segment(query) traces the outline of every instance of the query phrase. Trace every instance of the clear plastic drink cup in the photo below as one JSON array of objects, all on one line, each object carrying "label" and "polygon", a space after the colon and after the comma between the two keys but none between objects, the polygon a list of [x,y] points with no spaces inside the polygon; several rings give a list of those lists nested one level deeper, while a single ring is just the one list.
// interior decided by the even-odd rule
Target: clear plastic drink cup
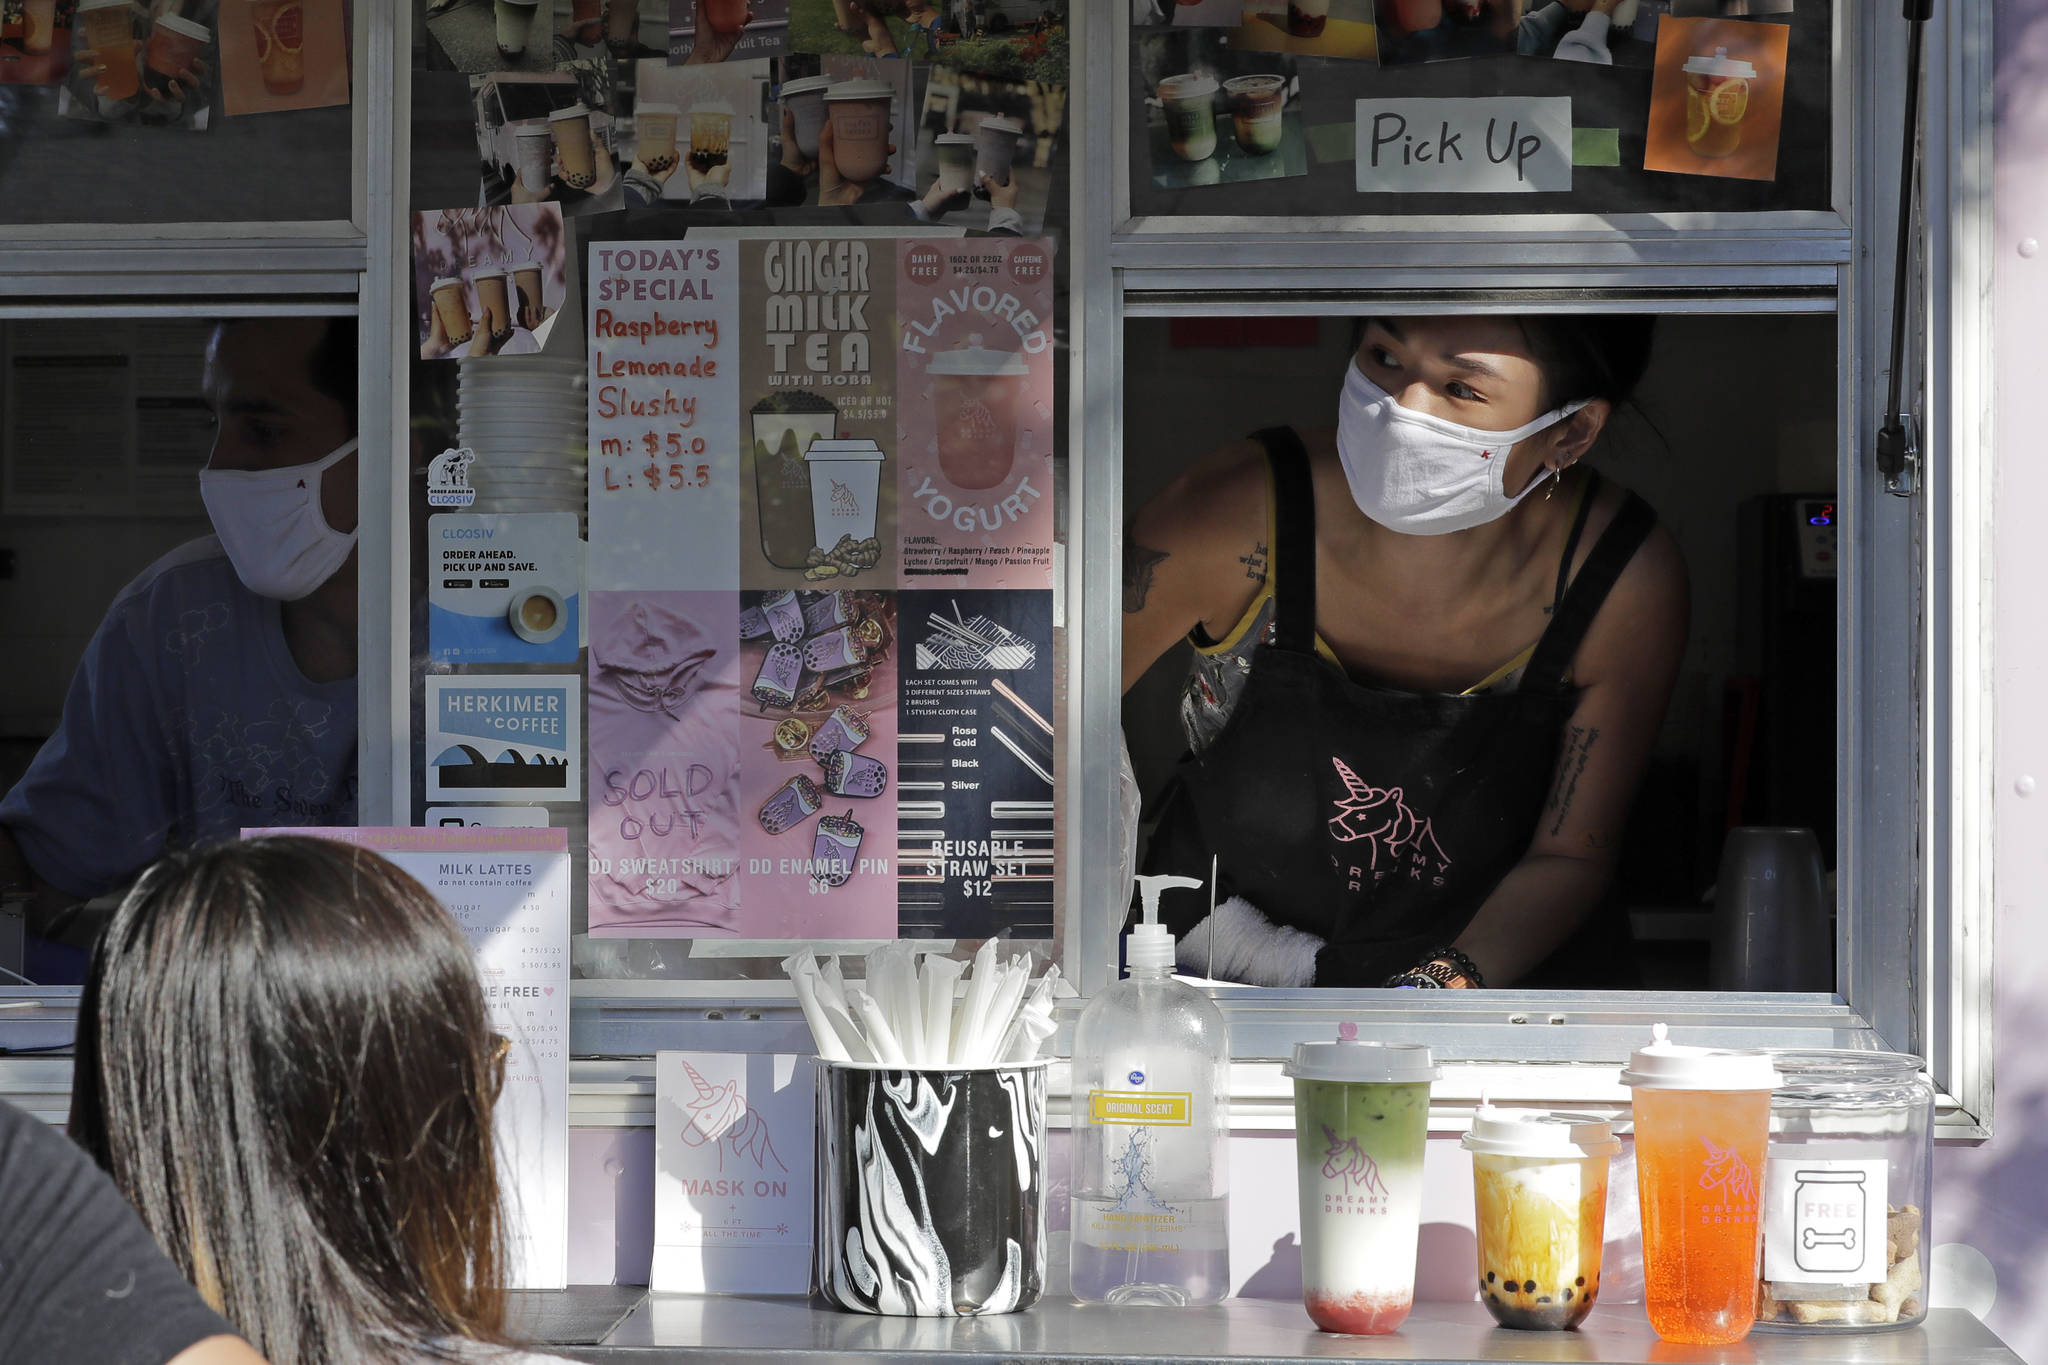
[{"label": "clear plastic drink cup", "polygon": [[1768,1054],[1689,1047],[1669,1043],[1665,1025],[1657,1024],[1653,1044],[1636,1052],[1621,1079],[1633,1089],[1635,1144],[1645,1266],[1645,1302],[1652,1327],[1665,1341],[1722,1346],[1745,1338],[1755,1319],[1761,1233],[1761,1190],[1772,1093],[1779,1079]]},{"label": "clear plastic drink cup", "polygon": [[1492,1317],[1506,1328],[1561,1331],[1576,1326],[1589,1312],[1598,1295],[1610,1158],[1620,1148],[1607,1121],[1590,1115],[1541,1111],[1504,1110],[1482,1103],[1462,1144],[1473,1156],[1480,1296]]},{"label": "clear plastic drink cup", "polygon": [[1161,81],[1156,92],[1164,111],[1169,141],[1173,154],[1183,160],[1199,163],[1213,156],[1217,144],[1213,103],[1219,87],[1214,78],[1204,73],[1196,72],[1171,76]]},{"label": "clear plastic drink cup", "polygon": [[1396,1330],[1412,1310],[1431,1081],[1440,1075],[1425,1045],[1345,1042],[1297,1044],[1284,1072],[1294,1078],[1304,1304],[1312,1321],[1322,1330],[1345,1334],[1382,1334]]}]

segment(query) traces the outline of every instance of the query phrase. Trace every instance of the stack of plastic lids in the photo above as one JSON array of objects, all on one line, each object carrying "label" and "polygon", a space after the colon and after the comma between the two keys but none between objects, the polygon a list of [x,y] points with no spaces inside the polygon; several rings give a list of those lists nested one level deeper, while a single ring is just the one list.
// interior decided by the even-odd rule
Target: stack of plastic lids
[{"label": "stack of plastic lids", "polygon": [[461,359],[458,398],[460,443],[477,453],[469,480],[477,490],[474,512],[582,512],[586,503],[586,375],[582,359],[534,355],[513,358],[481,357]]}]

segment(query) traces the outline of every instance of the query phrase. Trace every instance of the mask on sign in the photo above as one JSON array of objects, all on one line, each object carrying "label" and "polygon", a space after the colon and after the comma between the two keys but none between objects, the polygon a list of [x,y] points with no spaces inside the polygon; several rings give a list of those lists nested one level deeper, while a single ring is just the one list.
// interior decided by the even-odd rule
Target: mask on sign
[{"label": "mask on sign", "polygon": [[1353,499],[1364,514],[1388,530],[1415,535],[1437,535],[1468,529],[1499,519],[1536,488],[1551,471],[1545,469],[1517,496],[1503,492],[1504,469],[1512,446],[1582,409],[1588,400],[1574,401],[1511,431],[1483,431],[1405,408],[1353,364],[1348,368],[1338,416],[1337,448]]},{"label": "mask on sign", "polygon": [[336,532],[326,521],[319,502],[323,473],[357,449],[353,438],[319,461],[272,470],[200,470],[200,489],[211,523],[242,583],[258,596],[291,602],[308,596],[338,570],[356,543],[356,532]]}]

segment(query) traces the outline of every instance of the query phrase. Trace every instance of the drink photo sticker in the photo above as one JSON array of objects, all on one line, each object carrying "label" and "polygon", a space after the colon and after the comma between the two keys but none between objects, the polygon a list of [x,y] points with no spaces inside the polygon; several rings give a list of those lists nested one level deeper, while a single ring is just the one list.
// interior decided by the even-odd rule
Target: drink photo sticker
[{"label": "drink photo sticker", "polygon": [[348,37],[344,25],[342,0],[220,0],[218,42],[222,106],[225,114],[232,116],[349,104]]},{"label": "drink photo sticker", "polygon": [[1785,88],[1789,27],[1781,24],[1711,19],[1688,19],[1671,16],[1659,23],[1656,61],[1648,120],[1645,170],[1755,180],[1775,180]]},{"label": "drink photo sticker", "polygon": [[1386,66],[1500,55],[1556,59],[1596,65],[1650,66],[1657,20],[1671,0],[1588,0],[1582,4],[1526,4],[1521,0],[1375,0],[1379,62]]},{"label": "drink photo sticker", "polygon": [[575,677],[537,677],[525,675],[428,676],[426,731],[428,801],[574,802],[581,799],[582,776],[580,736],[581,680]]},{"label": "drink photo sticker", "polygon": [[610,113],[584,104],[581,86],[575,74],[514,72],[470,78],[480,167],[479,206],[522,205],[543,202],[559,204],[565,217],[617,210],[624,206],[623,179],[611,149],[616,139],[616,123]]},{"label": "drink photo sticker", "polygon": [[930,75],[917,132],[915,182],[919,189],[920,217],[926,222],[1000,234],[1031,236],[1041,231],[1052,186],[1051,164],[1069,100],[1067,86],[1006,81],[938,66]]},{"label": "drink photo sticker", "polygon": [[568,0],[557,8],[553,56],[559,70],[611,61],[626,62],[663,54],[669,21],[668,0]]},{"label": "drink photo sticker", "polygon": [[1028,69],[1049,57],[1064,66],[1069,9],[1078,12],[1082,0],[790,0],[790,49],[795,52],[925,58],[947,63],[961,55],[961,49],[1005,48],[999,60],[1006,69],[1024,71],[1028,78],[1065,83],[1065,72],[1049,77]]},{"label": "drink photo sticker", "polygon": [[[553,203],[418,211],[412,215],[413,272],[417,331],[421,360],[453,360],[534,354],[544,349],[565,299],[567,246],[561,207]],[[510,395],[493,415],[504,425],[545,414],[524,411]]]},{"label": "drink photo sticker", "polygon": [[671,66],[654,58],[637,63],[630,135],[619,142],[620,155],[631,160],[625,175],[625,201],[628,207],[644,207],[657,202],[684,203],[711,208],[760,204],[767,195],[771,140],[761,113],[772,70],[768,61],[733,61],[710,67]]},{"label": "drink photo sticker", "polygon": [[157,0],[141,9],[124,0],[80,0],[74,27],[73,63],[60,91],[59,111],[67,117],[89,122],[202,130],[209,126],[214,92],[216,7],[210,0]]},{"label": "drink photo sticker", "polygon": [[789,52],[790,0],[666,0],[668,27],[667,61],[673,65],[700,65],[777,58]]},{"label": "drink photo sticker", "polygon": [[1151,93],[1145,102],[1152,181],[1159,188],[1181,189],[1306,175],[1308,162],[1306,141],[1296,107],[1301,89],[1292,58],[1256,51],[1245,52],[1227,41],[1223,29],[1185,29],[1138,36],[1139,75]]},{"label": "drink photo sticker", "polygon": [[896,594],[861,590],[794,591],[785,589],[741,592],[738,628],[743,696],[739,711],[742,840],[747,872],[742,933],[757,938],[888,938],[897,936],[898,723],[899,629]]},{"label": "drink photo sticker", "polygon": [[1379,38],[1373,0],[1243,0],[1243,20],[1229,35],[1230,46],[1241,50],[1374,61],[1379,59]]},{"label": "drink photo sticker", "polygon": [[566,12],[575,0],[422,0],[428,43],[426,67],[475,74],[499,71],[552,71],[556,65],[555,36],[570,17]]},{"label": "drink photo sticker", "polygon": [[61,81],[72,66],[74,42],[82,46],[75,13],[77,0],[0,0],[0,84],[49,85]]}]

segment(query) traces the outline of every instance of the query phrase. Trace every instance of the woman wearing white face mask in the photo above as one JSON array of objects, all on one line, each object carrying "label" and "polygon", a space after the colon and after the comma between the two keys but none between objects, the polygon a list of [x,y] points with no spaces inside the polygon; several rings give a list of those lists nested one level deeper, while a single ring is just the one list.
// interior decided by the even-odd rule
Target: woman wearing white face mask
[{"label": "woman wearing white face mask", "polygon": [[1688,598],[1682,558],[1645,503],[1579,465],[1644,371],[1652,328],[1648,318],[1474,316],[1370,319],[1362,328],[1331,430],[1269,429],[1192,467],[1141,510],[1126,538],[1124,687],[1184,635],[1197,650],[1180,709],[1191,749],[1165,799],[1147,870],[1219,877],[1213,921],[1180,924],[1182,968],[1265,985],[1623,984],[1627,979],[1626,926],[1589,923],[1607,888],[1631,802],[1663,713],[1687,636]]}]

